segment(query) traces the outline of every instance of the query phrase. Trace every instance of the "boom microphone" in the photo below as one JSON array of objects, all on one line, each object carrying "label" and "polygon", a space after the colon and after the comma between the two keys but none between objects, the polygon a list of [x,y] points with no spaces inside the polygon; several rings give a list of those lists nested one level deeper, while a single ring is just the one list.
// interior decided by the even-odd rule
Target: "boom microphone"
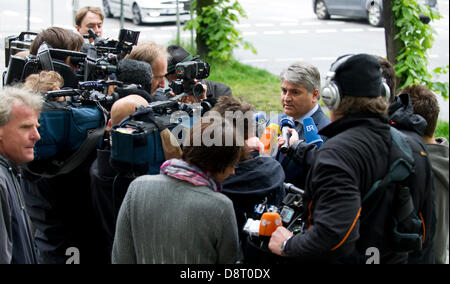
[{"label": "boom microphone", "polygon": [[142,86],[144,90],[150,93],[151,87],[151,83],[153,76],[152,70],[150,65],[146,62],[129,59],[124,59],[119,61],[117,67],[117,80],[122,82],[126,84],[138,84]]},{"label": "boom microphone", "polygon": [[308,144],[315,144],[319,148],[323,145],[323,141],[319,134],[318,135],[318,130],[314,122],[313,118],[309,117],[303,120],[304,131],[305,135],[305,142]]},{"label": "boom microphone", "polygon": [[295,124],[292,118],[288,117],[289,116],[284,116],[281,120],[280,124],[281,124],[282,137],[285,141],[285,142],[280,148],[280,152],[284,154],[287,153],[289,146],[289,128],[293,129],[294,127],[295,129]]}]

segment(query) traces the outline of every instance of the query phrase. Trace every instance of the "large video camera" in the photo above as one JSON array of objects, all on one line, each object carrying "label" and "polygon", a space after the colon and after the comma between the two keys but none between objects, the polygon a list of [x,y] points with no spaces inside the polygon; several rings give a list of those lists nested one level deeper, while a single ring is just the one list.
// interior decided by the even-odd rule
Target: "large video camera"
[{"label": "large video camera", "polygon": [[92,29],[89,29],[89,38],[94,39],[94,44],[88,47],[85,58],[73,63],[77,64],[81,67],[77,72],[78,76],[81,77],[83,81],[105,79],[110,75],[117,72],[117,66],[120,60],[122,60],[127,54],[131,53],[133,46],[137,45],[140,33],[141,32],[124,29],[121,29],[119,33],[119,40],[105,39],[98,37]]},{"label": "large video camera", "polygon": [[[29,75],[45,70],[58,72],[64,78],[64,87],[77,88],[79,81],[92,81],[105,79],[110,75],[117,72],[117,65],[125,56],[131,52],[133,46],[137,44],[140,32],[123,29],[119,32],[119,41],[100,38],[90,29],[90,36],[94,37],[94,45],[84,45],[88,48],[83,52],[79,52],[68,50],[57,49],[50,46],[44,42],[39,48],[37,55],[29,55],[24,58],[15,56],[18,52],[28,50],[32,42],[32,36],[36,36],[36,33],[23,32],[18,36],[11,36],[5,39],[5,63],[8,69],[3,75],[3,85],[9,85],[20,82],[24,82]],[[69,56],[71,64],[79,67],[76,72],[67,64],[63,60]]]},{"label": "large video camera", "polygon": [[178,63],[175,69],[177,80],[173,81],[170,86],[175,94],[179,95],[183,93],[192,94],[196,97],[201,96],[204,90],[202,84],[196,80],[206,79],[210,74],[210,66],[208,63],[201,61],[187,61],[189,62]]}]

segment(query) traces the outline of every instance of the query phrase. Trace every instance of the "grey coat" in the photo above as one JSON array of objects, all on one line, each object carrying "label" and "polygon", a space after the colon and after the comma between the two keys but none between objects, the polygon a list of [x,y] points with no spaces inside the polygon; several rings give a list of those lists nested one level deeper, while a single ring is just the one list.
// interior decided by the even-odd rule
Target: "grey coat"
[{"label": "grey coat", "polygon": [[439,144],[426,144],[433,170],[436,193],[436,213],[437,221],[436,232],[434,242],[436,263],[445,265],[447,256],[447,244],[449,233],[449,142],[444,138],[436,139]]},{"label": "grey coat", "polygon": [[142,176],[131,183],[119,212],[112,254],[112,263],[169,264],[232,264],[238,260],[239,249],[236,219],[232,202],[225,195],[212,191],[209,187],[198,186],[163,175],[155,176]]}]

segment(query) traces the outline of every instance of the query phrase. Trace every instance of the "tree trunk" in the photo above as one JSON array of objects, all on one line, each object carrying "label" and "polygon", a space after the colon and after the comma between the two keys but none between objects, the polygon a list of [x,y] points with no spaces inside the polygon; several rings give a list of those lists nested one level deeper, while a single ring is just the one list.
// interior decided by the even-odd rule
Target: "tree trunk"
[{"label": "tree trunk", "polygon": [[[402,41],[394,39],[395,35],[399,32],[399,28],[395,24],[396,20],[394,14],[392,10],[393,4],[393,0],[383,0],[383,14],[385,26],[385,38],[386,44],[387,58],[393,65],[397,64],[396,56],[397,58],[403,45]],[[399,82],[398,79],[397,77],[397,82]]]},{"label": "tree trunk", "polygon": [[[209,50],[206,44],[206,38],[203,37],[201,31],[204,27],[203,25],[200,25],[199,30],[197,30],[196,34],[197,54],[204,58],[209,54]],[[214,5],[214,0],[197,0],[197,4],[196,11],[198,16],[202,16],[202,9],[205,7],[209,6]]]}]

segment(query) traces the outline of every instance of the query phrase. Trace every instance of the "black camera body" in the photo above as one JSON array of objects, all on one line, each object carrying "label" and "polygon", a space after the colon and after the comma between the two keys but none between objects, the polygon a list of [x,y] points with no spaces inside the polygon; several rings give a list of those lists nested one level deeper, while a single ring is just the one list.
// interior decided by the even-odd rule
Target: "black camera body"
[{"label": "black camera body", "polygon": [[208,63],[201,61],[187,61],[189,62],[178,63],[175,68],[175,72],[178,80],[173,81],[170,86],[174,93],[178,95],[183,93],[192,94],[196,97],[201,96],[204,90],[202,84],[197,81],[209,77],[210,73],[210,66]]}]

